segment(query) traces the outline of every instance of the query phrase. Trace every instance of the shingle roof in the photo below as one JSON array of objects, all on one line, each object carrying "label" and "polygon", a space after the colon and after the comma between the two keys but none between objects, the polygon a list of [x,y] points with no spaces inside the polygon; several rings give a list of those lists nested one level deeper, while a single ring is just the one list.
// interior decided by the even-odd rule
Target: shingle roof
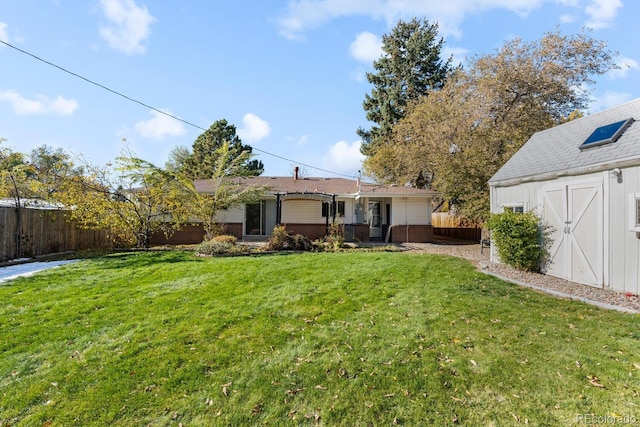
[{"label": "shingle roof", "polygon": [[[533,180],[537,177],[557,173],[577,174],[599,165],[609,165],[617,161],[637,159],[640,165],[640,98],[613,108],[580,118],[534,134],[516,154],[490,179],[488,183],[496,185],[504,181],[529,178]],[[616,142],[599,146],[592,147],[581,150],[580,145],[588,138],[591,133],[599,127],[623,120],[630,118],[636,119],[624,132]]]},{"label": "shingle roof", "polygon": [[[275,193],[311,193],[334,194],[340,196],[355,196],[358,192],[358,184],[356,180],[350,180],[342,178],[329,178],[315,177],[294,179],[293,177],[281,177],[259,176],[258,177],[236,178],[244,185],[261,186],[268,187],[270,192]],[[364,196],[400,196],[404,197],[431,196],[438,194],[430,190],[402,186],[370,184],[362,182],[360,186],[360,194]],[[194,184],[197,191],[205,193],[215,191],[214,183],[210,180],[195,180]]]}]

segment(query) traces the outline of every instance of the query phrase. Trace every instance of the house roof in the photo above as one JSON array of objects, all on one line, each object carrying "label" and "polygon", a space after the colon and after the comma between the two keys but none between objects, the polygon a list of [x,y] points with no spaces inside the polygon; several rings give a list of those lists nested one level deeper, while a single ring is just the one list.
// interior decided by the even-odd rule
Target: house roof
[{"label": "house roof", "polygon": [[[314,177],[304,178],[259,176],[255,177],[237,178],[242,185],[253,186],[261,186],[269,188],[269,193],[292,194],[314,193],[341,196],[355,196],[359,194],[364,197],[391,197],[395,196],[402,197],[421,197],[437,195],[434,191],[405,186],[389,185],[381,185],[361,182],[359,191],[358,181],[341,178],[330,178]],[[210,180],[195,180],[194,184],[197,192],[210,193],[215,190],[214,182]]]},{"label": "house roof", "polygon": [[[640,164],[640,98],[615,107],[538,132],[531,137],[520,150],[507,161],[489,181],[490,184],[496,186],[513,184],[517,181],[531,181],[598,171],[625,163],[630,164]],[[629,119],[634,118],[635,122],[629,125],[615,142],[584,148],[580,147],[594,131],[598,128]]]}]

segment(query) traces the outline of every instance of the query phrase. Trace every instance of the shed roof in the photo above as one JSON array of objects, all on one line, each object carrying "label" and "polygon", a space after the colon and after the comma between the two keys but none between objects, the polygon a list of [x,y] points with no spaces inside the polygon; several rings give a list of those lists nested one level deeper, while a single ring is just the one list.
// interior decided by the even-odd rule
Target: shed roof
[{"label": "shed roof", "polygon": [[[600,167],[615,167],[616,163],[627,162],[640,164],[640,98],[615,107],[590,115],[535,133],[511,159],[507,161],[489,181],[491,185],[498,186],[518,180],[524,181],[550,178],[557,176],[578,174],[596,170]],[[594,131],[600,127],[630,118],[636,120],[624,131],[616,142],[582,149],[580,147]]]},{"label": "shed roof", "polygon": [[[268,187],[270,193],[309,193],[332,194],[339,196],[355,196],[359,194],[363,196],[396,197],[420,197],[437,195],[434,191],[412,187],[392,185],[382,185],[361,182],[359,189],[357,181],[341,178],[330,178],[314,177],[304,178],[259,176],[255,177],[238,178],[241,184],[249,186],[261,186]],[[197,191],[205,193],[215,191],[214,182],[210,180],[195,180],[194,184]]]}]

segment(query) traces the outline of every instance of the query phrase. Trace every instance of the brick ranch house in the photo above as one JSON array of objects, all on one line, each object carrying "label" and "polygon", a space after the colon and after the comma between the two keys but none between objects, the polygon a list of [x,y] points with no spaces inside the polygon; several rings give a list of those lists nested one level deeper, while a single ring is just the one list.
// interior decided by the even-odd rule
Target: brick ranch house
[{"label": "brick ranch house", "polygon": [[[265,176],[238,178],[244,185],[268,188],[259,202],[240,205],[217,213],[216,222],[225,227],[227,233],[242,239],[266,239],[277,224],[285,225],[290,232],[302,234],[313,240],[326,236],[330,224],[337,223],[344,227],[346,239],[351,241],[416,242],[431,242],[434,235],[431,223],[432,201],[438,194],[430,190],[394,185],[379,185],[341,178],[300,178],[297,173],[292,177],[275,177]],[[175,233],[168,241],[160,236],[155,236],[154,243],[200,243],[205,235],[200,224],[194,223]],[[209,180],[198,180],[194,182],[197,192],[213,193],[213,182]]]}]

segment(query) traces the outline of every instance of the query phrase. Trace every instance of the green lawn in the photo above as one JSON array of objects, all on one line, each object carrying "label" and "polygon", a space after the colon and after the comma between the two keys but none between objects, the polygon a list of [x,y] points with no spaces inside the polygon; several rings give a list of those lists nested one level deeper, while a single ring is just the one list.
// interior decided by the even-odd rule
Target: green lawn
[{"label": "green lawn", "polygon": [[478,272],[464,260],[446,257],[384,252],[317,253],[230,258],[198,258],[186,252],[116,254],[79,262],[0,285],[0,426],[171,425],[413,425],[567,425],[605,419],[623,421],[640,415],[640,316],[607,311],[577,302],[561,300],[512,285]]}]

